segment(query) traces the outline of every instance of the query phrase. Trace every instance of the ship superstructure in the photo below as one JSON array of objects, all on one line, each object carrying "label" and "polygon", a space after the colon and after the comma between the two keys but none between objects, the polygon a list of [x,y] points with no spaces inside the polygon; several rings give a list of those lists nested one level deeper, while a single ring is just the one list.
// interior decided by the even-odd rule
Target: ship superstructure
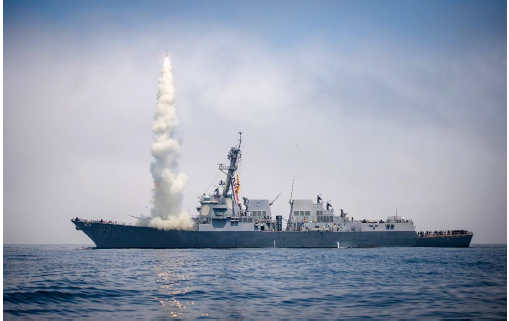
[{"label": "ship superstructure", "polygon": [[192,230],[161,230],[150,227],[115,223],[102,220],[94,221],[76,218],[71,221],[81,230],[90,237],[99,248],[224,248],[247,247],[312,247],[316,248],[349,247],[425,246],[443,246],[468,247],[473,236],[472,232],[456,233],[452,242],[447,237],[426,237],[421,233],[416,233],[413,221],[397,215],[390,216],[385,220],[355,220],[340,208],[338,216],[330,201],[323,202],[321,195],[316,196],[316,203],[311,199],[290,199],[290,214],[284,227],[282,215],[273,216],[271,210],[272,203],[267,199],[252,199],[245,197],[239,199],[240,184],[238,170],[242,158],[241,151],[242,137],[240,132],[239,144],[231,148],[227,156],[229,164],[219,164],[219,170],[226,175],[225,179],[220,181],[214,192],[202,194],[199,198],[198,214],[194,219],[194,226]]}]

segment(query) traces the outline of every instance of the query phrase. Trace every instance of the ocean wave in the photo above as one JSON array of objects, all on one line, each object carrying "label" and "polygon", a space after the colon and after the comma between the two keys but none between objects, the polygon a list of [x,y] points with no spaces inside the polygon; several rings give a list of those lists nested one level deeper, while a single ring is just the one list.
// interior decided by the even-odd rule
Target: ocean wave
[{"label": "ocean wave", "polygon": [[310,249],[158,250],[82,250],[83,246],[29,247],[6,247],[4,249],[4,318],[8,319],[20,316],[24,318],[74,319],[79,318],[95,319],[114,318],[122,319],[215,318],[357,318],[361,317],[374,318],[505,318],[507,311],[506,247],[458,249],[422,248],[327,249]]}]

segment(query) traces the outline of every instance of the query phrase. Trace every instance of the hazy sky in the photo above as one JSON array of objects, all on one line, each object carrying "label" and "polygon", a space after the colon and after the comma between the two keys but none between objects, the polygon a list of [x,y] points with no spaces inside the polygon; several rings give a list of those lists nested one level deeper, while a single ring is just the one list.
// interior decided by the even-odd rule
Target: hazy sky
[{"label": "hazy sky", "polygon": [[171,56],[183,142],[181,168],[189,177],[183,206],[194,214],[198,196],[205,191],[217,174],[217,164],[225,162],[228,149],[238,142],[237,131],[243,131],[242,194],[250,198],[271,198],[283,193],[273,206],[273,214],[288,216],[291,184],[295,174],[294,198],[313,198],[320,193],[338,209],[343,208],[355,218],[382,219],[395,213],[414,220],[417,230],[466,229],[474,231],[474,243],[506,243],[507,226],[507,66],[506,1],[414,1],[160,1],[4,1],[4,243],[92,243],[83,233],[75,230],[70,217],[134,221],[129,215],[149,214],[152,183],[150,171],[153,115],[156,103],[157,83],[167,48]]}]

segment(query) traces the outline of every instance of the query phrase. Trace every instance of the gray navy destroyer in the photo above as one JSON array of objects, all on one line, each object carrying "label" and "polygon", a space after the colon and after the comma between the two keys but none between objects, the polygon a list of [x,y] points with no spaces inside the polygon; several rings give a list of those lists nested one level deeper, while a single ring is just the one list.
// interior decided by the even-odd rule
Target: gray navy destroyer
[{"label": "gray navy destroyer", "polygon": [[231,148],[228,154],[229,165],[220,164],[218,169],[226,175],[226,179],[221,181],[213,193],[199,196],[198,216],[193,217],[194,225],[192,230],[163,230],[136,224],[134,225],[101,220],[92,220],[76,218],[71,220],[75,225],[77,230],[83,231],[95,244],[97,248],[270,248],[348,248],[371,247],[469,247],[474,233],[464,230],[416,232],[413,221],[397,215],[390,216],[385,220],[354,220],[342,208],[337,216],[330,202],[324,203],[319,195],[316,199],[290,199],[290,215],[284,227],[282,215],[273,216],[271,210],[272,202],[266,199],[251,199],[245,197],[239,202],[239,178],[236,174],[241,157],[241,138],[239,144]]}]

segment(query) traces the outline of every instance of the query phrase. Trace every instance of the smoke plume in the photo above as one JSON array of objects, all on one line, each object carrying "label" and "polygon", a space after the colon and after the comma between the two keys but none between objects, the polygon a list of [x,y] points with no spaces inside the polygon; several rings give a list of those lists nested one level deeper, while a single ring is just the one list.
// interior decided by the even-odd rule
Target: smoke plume
[{"label": "smoke plume", "polygon": [[183,191],[186,185],[188,178],[186,174],[179,171],[178,161],[180,156],[180,144],[175,131],[179,122],[176,112],[175,101],[175,91],[171,65],[168,55],[164,63],[161,76],[159,80],[158,101],[156,107],[152,129],[154,136],[151,153],[154,159],[150,167],[154,183],[154,187],[152,192],[153,200],[153,207],[151,210],[151,218],[140,221],[145,225],[162,229],[192,229],[193,223],[189,214],[182,210]]}]

